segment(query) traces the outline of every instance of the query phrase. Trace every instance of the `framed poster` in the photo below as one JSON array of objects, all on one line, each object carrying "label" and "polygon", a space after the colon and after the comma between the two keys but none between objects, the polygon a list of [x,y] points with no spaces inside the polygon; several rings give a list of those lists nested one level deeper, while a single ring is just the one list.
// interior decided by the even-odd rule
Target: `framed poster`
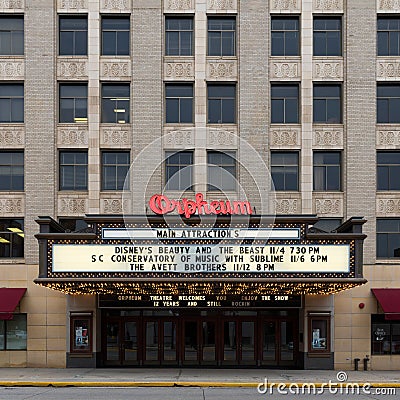
[{"label": "framed poster", "polygon": [[71,331],[70,334],[71,340],[71,344],[70,349],[71,353],[91,353],[92,351],[93,332],[92,331],[92,315],[84,316],[71,315],[70,320],[70,327]]}]

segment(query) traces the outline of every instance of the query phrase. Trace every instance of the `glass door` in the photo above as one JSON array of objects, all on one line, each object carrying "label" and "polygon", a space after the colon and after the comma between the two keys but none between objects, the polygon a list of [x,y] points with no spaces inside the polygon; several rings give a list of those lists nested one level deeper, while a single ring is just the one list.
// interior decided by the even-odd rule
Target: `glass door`
[{"label": "glass door", "polygon": [[261,339],[262,346],[262,350],[261,361],[262,365],[277,365],[277,320],[262,320],[262,341]]},{"label": "glass door", "polygon": [[183,364],[190,365],[194,365],[199,363],[199,342],[200,344],[199,335],[199,320],[188,320],[184,319],[183,322]]},{"label": "glass door", "polygon": [[140,356],[138,353],[139,348],[138,341],[138,322],[135,320],[125,320],[123,323],[124,329],[123,333],[124,335],[122,345],[122,365],[135,365],[139,364]]},{"label": "glass door", "polygon": [[240,344],[239,351],[240,349],[239,356],[239,364],[244,365],[256,365],[256,357],[255,346],[256,342],[255,338],[256,326],[256,321],[252,321],[240,320]]},{"label": "glass door", "polygon": [[280,365],[290,365],[294,364],[295,358],[295,345],[294,324],[292,320],[281,320],[280,323],[280,344],[279,348],[280,356]]},{"label": "glass door", "polygon": [[222,359],[221,361],[223,365],[237,365],[239,357],[238,356],[238,324],[236,320],[224,320],[222,323],[222,339],[223,343],[222,350],[223,350],[222,355]]},{"label": "glass door", "polygon": [[144,339],[144,345],[143,364],[160,364],[160,358],[159,321],[157,320],[145,320],[143,329]]},{"label": "glass door", "polygon": [[161,351],[162,360],[161,360],[163,364],[177,364],[177,348],[176,343],[177,325],[175,321],[171,321],[167,320],[168,321],[162,321],[162,330],[161,334],[162,340],[162,353]]},{"label": "glass door", "polygon": [[204,365],[216,365],[217,361],[216,344],[216,321],[212,320],[203,320],[201,323],[202,330],[201,331],[202,340],[201,353],[201,358],[200,363]]},{"label": "glass door", "polygon": [[106,325],[106,330],[105,334],[106,338],[105,343],[105,352],[104,350],[105,358],[105,364],[110,366],[113,365],[121,365],[121,361],[122,359],[121,355],[120,320],[116,319],[117,320],[107,320]]}]

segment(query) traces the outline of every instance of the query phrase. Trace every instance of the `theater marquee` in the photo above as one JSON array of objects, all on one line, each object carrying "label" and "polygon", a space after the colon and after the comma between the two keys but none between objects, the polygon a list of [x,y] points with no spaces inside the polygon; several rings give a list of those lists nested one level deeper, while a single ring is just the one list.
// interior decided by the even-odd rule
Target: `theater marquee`
[{"label": "theater marquee", "polygon": [[[327,233],[316,230],[312,227],[318,219],[313,216],[286,216],[276,217],[274,222],[263,223],[263,216],[247,215],[235,216],[235,222],[230,215],[199,216],[192,215],[186,219],[153,215],[129,217],[127,223],[122,217],[110,216],[89,216],[85,218],[91,227],[84,232],[65,232],[52,218],[42,217],[36,221],[41,225],[41,233],[37,235],[40,248],[40,275],[34,282],[66,293],[87,294],[143,296],[137,307],[147,304],[157,298],[152,296],[167,296],[173,304],[186,304],[179,296],[200,296],[202,306],[218,301],[214,296],[226,296],[228,303],[220,303],[223,308],[246,295],[261,296],[253,306],[267,306],[267,296],[333,293],[365,283],[362,273],[362,253],[364,236],[360,230],[365,220],[355,217],[344,223],[335,233]],[[199,199],[197,206],[209,211]]]}]

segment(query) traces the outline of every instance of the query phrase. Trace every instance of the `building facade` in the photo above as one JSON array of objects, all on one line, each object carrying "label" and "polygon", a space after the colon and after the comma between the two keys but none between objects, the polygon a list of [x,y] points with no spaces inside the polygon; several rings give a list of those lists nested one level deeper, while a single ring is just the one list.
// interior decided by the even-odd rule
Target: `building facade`
[{"label": "building facade", "polygon": [[[305,328],[314,315],[324,317],[318,337],[329,361],[313,364],[306,358],[291,365],[278,355],[272,366],[283,367],[353,369],[355,359],[367,359],[369,369],[400,369],[400,309],[388,309],[384,295],[399,296],[397,290],[378,292],[371,289],[400,289],[399,255],[400,219],[398,172],[400,168],[400,66],[400,5],[398,1],[370,0],[99,0],[0,0],[0,287],[21,290],[11,311],[3,309],[0,324],[0,366],[62,367],[75,366],[70,326],[94,331],[91,353],[107,353],[107,323],[120,331],[121,317],[135,317],[134,310],[108,314],[101,306],[99,294],[67,294],[38,285],[40,252],[36,236],[40,231],[36,219],[48,215],[67,231],[77,232],[108,216],[121,225],[123,214],[150,215],[148,202],[153,194],[163,193],[172,199],[203,193],[207,201],[220,200],[221,195],[231,201],[249,200],[256,215],[304,216],[302,224],[314,225],[315,232],[330,232],[352,217],[364,217],[363,285],[329,295],[301,293],[301,304],[271,313],[273,322],[295,325],[293,340],[285,339],[286,349],[308,354],[312,328]],[[161,314],[148,314],[149,320],[157,323],[157,337],[168,329]],[[66,233],[47,219],[48,233]],[[251,315],[244,309],[240,323],[251,322]],[[91,328],[73,324],[88,317]],[[271,328],[270,337],[280,335],[278,328]],[[233,339],[227,334],[220,339],[222,344]],[[253,356],[249,366],[262,366]],[[114,365],[123,365],[124,358],[116,357]],[[201,356],[191,354],[195,365]],[[318,222],[308,216],[314,214],[322,219]]]}]

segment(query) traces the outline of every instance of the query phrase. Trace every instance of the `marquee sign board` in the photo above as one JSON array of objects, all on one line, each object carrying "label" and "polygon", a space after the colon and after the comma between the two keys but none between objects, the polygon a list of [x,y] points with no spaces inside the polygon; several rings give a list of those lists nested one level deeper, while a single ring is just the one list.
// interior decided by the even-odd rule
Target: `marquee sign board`
[{"label": "marquee sign board", "polygon": [[345,244],[341,245],[221,245],[166,244],[150,245],[143,244],[121,245],[104,244],[100,245],[83,245],[53,244],[52,272],[121,272],[162,273],[166,272],[179,274],[184,273],[233,273],[248,274],[264,272],[277,273],[348,273],[350,264],[350,246]]}]

